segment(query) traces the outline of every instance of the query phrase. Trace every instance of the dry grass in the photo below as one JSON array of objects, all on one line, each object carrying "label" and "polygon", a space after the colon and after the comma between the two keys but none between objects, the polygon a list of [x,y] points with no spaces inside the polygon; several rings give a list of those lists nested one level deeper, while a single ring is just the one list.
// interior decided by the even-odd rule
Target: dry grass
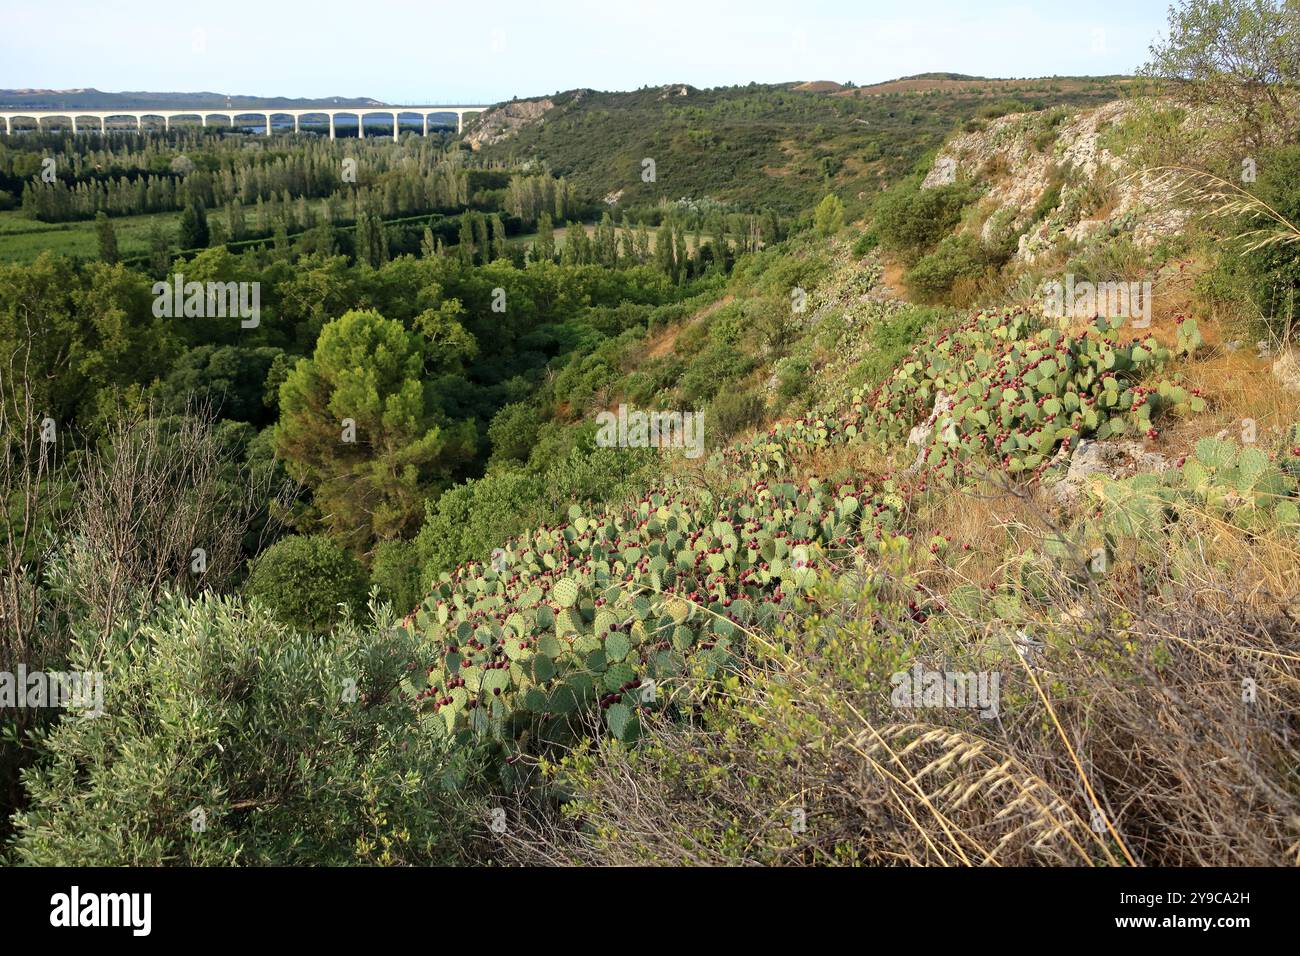
[{"label": "dry grass", "polygon": [[[508,859],[528,863],[716,865],[772,864],[1188,866],[1300,864],[1300,604],[1300,555],[1293,540],[1253,537],[1194,513],[1183,518],[1192,547],[1179,562],[1117,565],[1101,587],[1057,577],[1047,597],[1018,614],[949,610],[922,627],[897,622],[880,602],[840,591],[797,631],[751,635],[751,659],[715,711],[686,720],[650,719],[645,739],[633,752],[609,743],[583,752],[557,777],[576,799],[566,812],[530,801],[515,808],[523,824],[507,843]],[[956,706],[901,710],[890,705],[888,673],[914,660],[938,669],[994,669],[1001,677],[1000,713],[993,720]],[[987,554],[1013,555],[990,541],[995,533],[1017,542],[1049,523],[1024,497],[1010,495],[975,506],[967,496],[939,506],[927,518],[953,522],[954,538],[983,535]],[[1007,636],[1018,632],[1039,640],[1039,648],[1017,654]],[[881,650],[902,641],[905,663]],[[955,572],[946,585],[974,575]]]}]

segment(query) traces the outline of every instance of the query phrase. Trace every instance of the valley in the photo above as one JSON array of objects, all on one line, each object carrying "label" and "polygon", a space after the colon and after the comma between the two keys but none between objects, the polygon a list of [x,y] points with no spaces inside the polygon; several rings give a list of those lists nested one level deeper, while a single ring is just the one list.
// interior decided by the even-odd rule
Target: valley
[{"label": "valley", "polygon": [[[268,109],[400,110],[372,98],[231,97],[268,118],[256,133],[173,118],[164,129],[20,128],[0,142],[0,672],[99,674],[103,716],[78,720],[50,706],[0,712],[0,860],[15,866],[1284,867],[1300,862],[1296,713],[1300,713],[1300,103],[1285,38],[1299,34],[1294,4],[1262,2],[1257,17],[1209,0],[1183,0],[1137,74],[1010,79],[931,71],[863,85],[816,79],[707,87],[670,82],[620,92],[578,88],[501,101],[451,124],[334,138],[323,125],[272,124]],[[4,109],[201,109],[225,95],[85,90],[0,90]]]}]

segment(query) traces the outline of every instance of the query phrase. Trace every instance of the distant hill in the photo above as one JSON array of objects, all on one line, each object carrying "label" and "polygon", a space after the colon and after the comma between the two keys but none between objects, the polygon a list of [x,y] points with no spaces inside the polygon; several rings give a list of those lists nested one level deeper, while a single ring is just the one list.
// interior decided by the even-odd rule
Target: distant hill
[{"label": "distant hill", "polygon": [[[617,198],[622,207],[711,198],[743,211],[768,207],[789,215],[813,206],[830,188],[849,201],[865,200],[908,171],[958,125],[1017,110],[1096,106],[1122,96],[1124,78],[1073,78],[1026,80],[951,79],[960,74],[936,74],[859,89],[825,81],[699,89],[682,83],[615,93],[580,89],[498,107],[467,127],[467,139],[483,162],[541,162],[565,177],[591,199]],[[644,159],[655,161],[654,181],[643,179]]]},{"label": "distant hill", "polygon": [[809,81],[795,85],[792,89],[803,92],[836,92],[844,88],[843,84],[832,81]]},{"label": "distant hill", "polygon": [[1004,92],[1040,89],[1054,90],[1059,93],[1084,91],[1098,83],[1120,86],[1126,85],[1132,78],[1121,76],[1093,77],[1061,77],[1018,79],[1014,78],[986,78],[954,73],[925,73],[838,91],[833,95],[844,96],[880,95],[886,93],[965,92]]},{"label": "distant hill", "polygon": [[301,108],[324,105],[343,106],[383,106],[383,102],[365,97],[336,97],[310,98],[263,97],[207,92],[156,92],[140,91],[106,92],[92,88],[59,90],[25,89],[0,89],[0,109],[111,109],[115,108],[132,109],[154,106],[177,108],[201,108],[230,106],[240,108]]}]

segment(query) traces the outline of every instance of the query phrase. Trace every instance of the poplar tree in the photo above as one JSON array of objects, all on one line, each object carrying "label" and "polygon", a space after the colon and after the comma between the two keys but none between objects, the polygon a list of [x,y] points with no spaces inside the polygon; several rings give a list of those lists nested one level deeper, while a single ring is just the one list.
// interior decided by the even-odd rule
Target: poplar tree
[{"label": "poplar tree", "polygon": [[547,212],[542,212],[539,217],[537,237],[534,247],[534,258],[553,261],[555,257],[555,240],[551,215]]},{"label": "poplar tree", "polygon": [[115,229],[105,212],[101,211],[96,214],[95,223],[98,245],[98,251],[100,260],[107,264],[114,264],[119,260],[118,244]]}]

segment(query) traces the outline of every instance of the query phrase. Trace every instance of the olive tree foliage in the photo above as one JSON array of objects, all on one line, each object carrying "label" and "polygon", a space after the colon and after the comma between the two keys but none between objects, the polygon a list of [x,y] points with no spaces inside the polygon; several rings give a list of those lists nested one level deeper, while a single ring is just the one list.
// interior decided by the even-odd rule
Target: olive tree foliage
[{"label": "olive tree foliage", "polygon": [[1237,121],[1243,142],[1254,145],[1291,139],[1300,129],[1296,84],[1300,79],[1300,0],[1179,0],[1178,6],[1169,8],[1168,34],[1150,46],[1151,59],[1142,72],[1171,86],[1171,91],[1189,101],[1217,108]]},{"label": "olive tree foliage", "polygon": [[209,594],[188,599],[168,592],[154,608],[124,614],[92,655],[78,645],[69,664],[107,674],[102,718],[60,720],[43,742],[41,758],[23,773],[28,805],[13,818],[12,858],[18,864],[50,866],[125,865],[420,865],[457,862],[486,815],[465,786],[480,773],[469,747],[454,753],[441,722],[421,720],[396,690],[419,651],[415,637],[381,612],[374,627],[349,626],[311,636],[281,625],[264,608]]},{"label": "olive tree foliage", "polygon": [[[125,614],[157,603],[164,591],[183,593],[226,587],[243,564],[249,524],[265,507],[271,471],[250,472],[207,410],[193,407],[188,415],[162,416],[149,406],[120,408],[91,444],[67,427],[41,399],[59,369],[43,361],[40,329],[33,323],[12,340],[19,343],[0,359],[0,671],[62,671],[75,649],[97,658],[101,643]],[[57,718],[52,709],[19,707],[0,710],[0,838],[4,837],[10,813],[24,804],[18,773],[39,754],[39,732]]]}]

